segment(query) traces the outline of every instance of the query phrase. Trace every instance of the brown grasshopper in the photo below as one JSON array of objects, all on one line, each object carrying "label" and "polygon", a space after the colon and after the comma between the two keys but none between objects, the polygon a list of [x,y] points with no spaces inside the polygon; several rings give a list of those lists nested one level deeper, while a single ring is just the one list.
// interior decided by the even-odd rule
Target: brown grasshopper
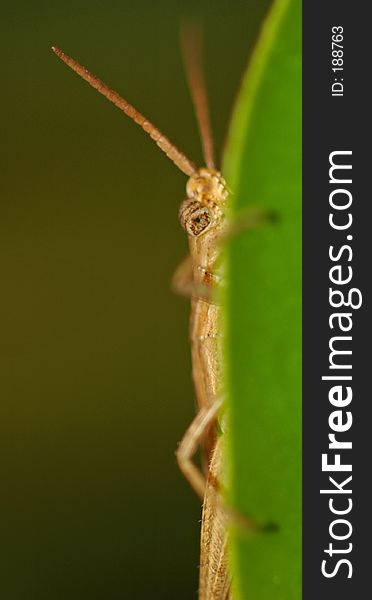
[{"label": "brown grasshopper", "polygon": [[[226,206],[228,191],[224,179],[215,166],[213,146],[205,85],[200,60],[200,34],[195,30],[183,36],[185,64],[200,131],[206,167],[198,168],[157,128],[117,93],[69,56],[57,48],[51,48],[68,66],[133,120],[149,135],[181,171],[189,177],[186,187],[187,198],[182,202],[179,211],[180,222],[188,236],[190,254],[177,270],[173,281],[176,291],[191,296],[191,313],[190,330],[193,378],[199,410],[180,443],[176,455],[180,469],[200,498],[204,499],[201,539],[201,556],[199,600],[225,600],[231,598],[226,556],[226,528],[227,514],[220,500],[218,483],[223,471],[223,436],[216,441],[216,420],[222,404],[223,380],[221,352],[221,328],[220,307],[216,300],[215,293],[222,279],[220,242],[226,233]],[[200,470],[192,460],[201,442],[205,449],[205,471]]]}]

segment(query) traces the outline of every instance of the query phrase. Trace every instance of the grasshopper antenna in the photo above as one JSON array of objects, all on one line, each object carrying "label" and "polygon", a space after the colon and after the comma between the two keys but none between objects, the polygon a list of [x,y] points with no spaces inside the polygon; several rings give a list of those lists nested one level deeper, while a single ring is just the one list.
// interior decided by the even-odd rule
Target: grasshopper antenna
[{"label": "grasshopper antenna", "polygon": [[72,58],[56,47],[52,47],[53,52],[67,65],[88,83],[121,110],[130,118],[139,125],[148,134],[179,169],[189,176],[193,175],[197,170],[195,164],[186,157],[165,135],[130,104],[115,91],[110,88],[103,82]]},{"label": "grasshopper antenna", "polygon": [[208,168],[215,169],[213,136],[211,128],[206,87],[202,63],[202,33],[200,25],[196,23],[183,23],[180,30],[181,40],[181,46],[186,73],[187,78],[198,123],[202,145],[205,163]]}]

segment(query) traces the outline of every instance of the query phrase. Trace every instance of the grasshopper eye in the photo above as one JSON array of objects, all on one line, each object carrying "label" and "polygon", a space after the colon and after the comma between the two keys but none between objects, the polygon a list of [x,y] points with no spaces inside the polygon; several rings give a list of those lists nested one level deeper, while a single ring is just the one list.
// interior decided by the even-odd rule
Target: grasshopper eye
[{"label": "grasshopper eye", "polygon": [[179,212],[179,216],[181,224],[187,234],[193,237],[196,237],[203,233],[209,226],[212,222],[212,215],[209,208],[194,200],[186,199],[181,205]]}]

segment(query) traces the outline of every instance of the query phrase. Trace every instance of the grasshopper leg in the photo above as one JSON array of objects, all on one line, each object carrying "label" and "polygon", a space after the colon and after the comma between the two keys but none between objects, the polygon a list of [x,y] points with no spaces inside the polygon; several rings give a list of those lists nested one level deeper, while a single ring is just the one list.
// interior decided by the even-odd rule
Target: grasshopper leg
[{"label": "grasshopper leg", "polygon": [[194,280],[193,268],[193,264],[190,256],[188,255],[180,264],[177,268],[172,279],[172,289],[177,294],[188,297],[197,297],[209,301],[211,300],[211,288],[201,283],[196,284]]},{"label": "grasshopper leg", "polygon": [[244,211],[228,224],[226,230],[222,236],[222,241],[229,241],[248,231],[252,231],[263,226],[277,223],[279,219],[277,213],[274,212],[267,209],[253,208],[253,207]]},{"label": "grasshopper leg", "polygon": [[208,431],[211,424],[216,420],[219,411],[222,405],[222,398],[218,398],[210,405],[202,407],[197,414],[186,431],[176,451],[176,456],[179,467],[181,471],[192,487],[201,499],[203,499],[206,485],[206,481],[205,477],[200,470],[195,464],[192,459],[196,452],[200,443],[205,435]]},{"label": "grasshopper leg", "polygon": [[177,294],[188,297],[194,297],[205,300],[209,302],[213,301],[213,292],[215,291],[214,286],[222,284],[224,283],[222,278],[210,270],[200,265],[196,269],[204,276],[206,276],[213,281],[213,287],[202,283],[195,283],[194,278],[194,270],[191,257],[187,256],[180,264],[177,268],[172,279],[171,289]]}]

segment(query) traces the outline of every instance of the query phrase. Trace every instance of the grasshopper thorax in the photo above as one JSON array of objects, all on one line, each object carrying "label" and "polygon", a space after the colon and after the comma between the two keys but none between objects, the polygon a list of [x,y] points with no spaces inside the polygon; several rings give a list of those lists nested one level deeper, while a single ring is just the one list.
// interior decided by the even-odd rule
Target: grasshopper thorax
[{"label": "grasshopper thorax", "polygon": [[204,233],[210,228],[221,224],[224,217],[225,202],[228,195],[228,191],[224,180],[219,172],[213,169],[205,168],[201,168],[194,174],[189,179],[186,186],[187,198],[180,206],[179,215],[181,225],[190,236],[195,237]]}]

